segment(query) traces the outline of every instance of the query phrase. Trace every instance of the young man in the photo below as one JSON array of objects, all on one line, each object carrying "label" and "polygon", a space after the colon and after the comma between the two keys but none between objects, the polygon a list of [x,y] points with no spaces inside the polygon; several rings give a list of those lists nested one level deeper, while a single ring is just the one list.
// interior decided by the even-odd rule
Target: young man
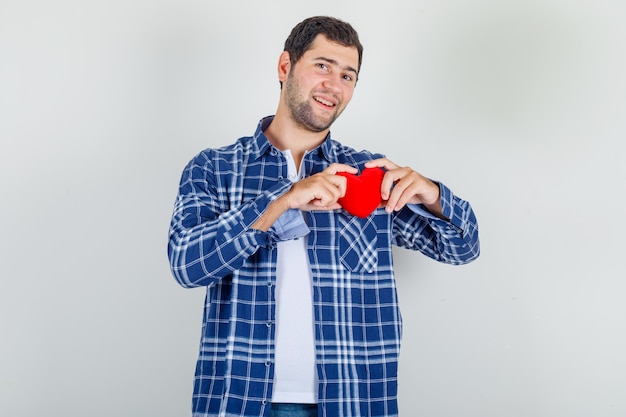
[{"label": "young man", "polygon": [[[254,135],[222,148],[204,150],[189,162],[183,173],[171,223],[168,253],[173,275],[182,287],[206,287],[207,293],[193,399],[193,416],[397,416],[397,372],[401,327],[392,262],[392,244],[416,250],[440,262],[462,265],[479,256],[478,226],[470,205],[452,194],[443,184],[433,182],[410,168],[400,167],[379,154],[351,149],[330,138],[329,128],[352,98],[360,70],[362,47],[352,26],[331,17],[312,17],[298,24],[290,34],[277,64],[282,93],[275,115],[261,120]],[[343,210],[337,201],[346,194],[347,180],[339,172],[355,174],[375,166],[385,170],[380,192],[384,203],[367,217],[356,217]]]}]

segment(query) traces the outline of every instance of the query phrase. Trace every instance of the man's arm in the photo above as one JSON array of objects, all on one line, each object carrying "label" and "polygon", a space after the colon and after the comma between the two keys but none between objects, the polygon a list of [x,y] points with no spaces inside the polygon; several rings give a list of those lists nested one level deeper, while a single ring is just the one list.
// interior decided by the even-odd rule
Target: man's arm
[{"label": "man's arm", "polygon": [[220,194],[225,190],[218,190],[219,185],[211,184],[210,174],[214,169],[209,161],[196,159],[190,163],[183,172],[170,227],[168,253],[172,274],[181,286],[188,288],[210,285],[241,268],[250,256],[260,248],[274,245],[280,238],[271,228],[279,217],[286,211],[293,208],[303,210],[332,210],[338,208],[337,199],[345,194],[345,178],[333,174],[342,171],[356,172],[356,169],[335,163],[322,172],[293,184],[287,181],[281,182],[252,199],[226,211],[220,205]]},{"label": "man's arm", "polygon": [[251,227],[260,217],[270,204],[287,191],[292,184],[288,181],[280,181],[255,197],[235,206],[231,200],[239,198],[243,181],[241,174],[233,173],[231,179],[230,190],[223,189],[225,185],[217,182],[212,155],[202,153],[191,161],[183,171],[169,229],[168,254],[172,274],[180,285],[187,288],[202,286],[208,286],[240,269],[251,255],[255,253],[260,247],[273,245],[275,238],[272,233],[256,230]]},{"label": "man's arm", "polygon": [[432,214],[440,218],[445,219],[440,202],[440,193],[439,186],[432,181],[415,171],[409,167],[401,167],[386,158],[381,158],[366,163],[365,167],[369,168],[374,167],[386,168],[386,172],[381,185],[381,194],[385,208],[388,213],[401,210],[407,204],[422,204]]},{"label": "man's arm", "polygon": [[322,172],[294,183],[290,190],[271,203],[258,220],[254,223],[253,228],[264,231],[268,230],[284,212],[290,209],[297,209],[306,211],[315,210],[334,210],[341,207],[337,202],[339,198],[344,197],[346,190],[346,178],[334,174],[341,172],[357,173],[356,168],[341,164],[332,164]]},{"label": "man's arm", "polygon": [[462,264],[470,262],[479,256],[480,250],[476,217],[469,203],[457,197],[445,185],[435,183],[408,167],[400,167],[387,159],[381,158],[366,163],[366,167],[382,167],[387,169],[381,188],[381,192],[387,212],[394,213],[394,244],[419,251],[440,262],[452,264]]}]

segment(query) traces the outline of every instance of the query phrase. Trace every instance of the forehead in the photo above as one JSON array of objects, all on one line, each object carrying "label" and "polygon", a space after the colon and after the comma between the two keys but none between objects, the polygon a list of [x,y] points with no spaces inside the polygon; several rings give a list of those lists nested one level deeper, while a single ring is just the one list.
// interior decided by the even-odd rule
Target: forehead
[{"label": "forehead", "polygon": [[329,59],[337,62],[340,66],[345,67],[358,68],[358,51],[356,47],[352,46],[345,46],[335,42],[328,40],[325,36],[320,34],[312,42],[309,49],[304,53],[303,58],[312,60],[320,58]]}]

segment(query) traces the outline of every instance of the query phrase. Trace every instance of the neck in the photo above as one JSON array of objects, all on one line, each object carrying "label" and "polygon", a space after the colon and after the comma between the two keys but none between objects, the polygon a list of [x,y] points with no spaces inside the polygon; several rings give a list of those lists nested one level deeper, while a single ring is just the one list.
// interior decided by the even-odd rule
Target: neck
[{"label": "neck", "polygon": [[297,124],[289,117],[281,112],[281,108],[279,108],[272,122],[264,132],[269,141],[278,149],[283,150],[289,149],[298,167],[306,151],[316,148],[324,141],[328,133],[329,129],[319,132],[312,132]]}]

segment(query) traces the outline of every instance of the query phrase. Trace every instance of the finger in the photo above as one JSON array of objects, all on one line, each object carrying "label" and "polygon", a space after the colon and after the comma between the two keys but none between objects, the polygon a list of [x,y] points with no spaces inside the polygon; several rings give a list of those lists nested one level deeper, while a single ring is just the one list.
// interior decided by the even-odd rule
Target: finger
[{"label": "finger", "polygon": [[342,177],[333,175],[329,175],[324,181],[320,182],[318,192],[316,199],[321,206],[328,206],[337,202],[338,199],[345,195],[346,183],[346,179]]},{"label": "finger", "polygon": [[331,204],[325,205],[318,201],[314,201],[309,208],[309,210],[333,210],[340,209],[341,205],[340,204],[336,202]]},{"label": "finger", "polygon": [[[347,188],[347,180],[344,176],[333,174],[331,174],[332,170],[328,172],[326,170],[322,172],[317,174],[309,178],[315,178],[316,181],[319,181],[318,185],[324,187],[333,187],[339,189],[339,198],[344,196]],[[334,188],[329,188],[329,189],[334,191]],[[343,171],[337,171],[340,172],[345,172]]]},{"label": "finger", "polygon": [[380,159],[376,159],[366,162],[365,165],[366,168],[370,168],[377,167],[384,168],[387,170],[392,170],[397,169],[400,167],[398,165],[391,161],[385,158],[378,158]]},{"label": "finger", "polygon": [[415,185],[415,177],[412,175],[413,171],[407,168],[400,168],[392,171],[388,171],[383,179],[383,183],[381,186],[381,195],[387,200],[387,211],[389,212],[400,209],[411,197],[411,190]]},{"label": "finger", "polygon": [[398,168],[394,168],[396,169],[386,171],[381,184],[381,196],[384,200],[388,200],[392,192],[392,189],[397,182],[406,174],[404,169]]},{"label": "finger", "polygon": [[[345,195],[347,188],[347,180],[345,177],[337,175],[331,175],[328,177],[328,181],[339,190],[339,198],[343,197]],[[339,171],[342,172],[344,171]]]},{"label": "finger", "polygon": [[395,187],[392,192],[392,196],[390,199],[391,203],[389,203],[390,211],[398,211],[402,209],[410,200],[414,195],[414,191],[415,187],[414,184],[409,184],[411,185],[405,187],[403,183],[400,187]]},{"label": "finger", "polygon": [[358,171],[358,169],[349,165],[337,163],[333,163],[322,172],[326,173],[331,174],[333,175],[339,172],[345,172],[353,174],[356,174]]},{"label": "finger", "polygon": [[[342,177],[320,173],[304,179],[294,184],[289,192],[290,196],[290,208],[299,208],[304,207],[316,201],[320,204],[324,205],[335,202],[341,193],[340,187],[330,182],[327,178],[333,178],[334,182],[341,182]],[[340,180],[334,180],[336,176]]]}]

